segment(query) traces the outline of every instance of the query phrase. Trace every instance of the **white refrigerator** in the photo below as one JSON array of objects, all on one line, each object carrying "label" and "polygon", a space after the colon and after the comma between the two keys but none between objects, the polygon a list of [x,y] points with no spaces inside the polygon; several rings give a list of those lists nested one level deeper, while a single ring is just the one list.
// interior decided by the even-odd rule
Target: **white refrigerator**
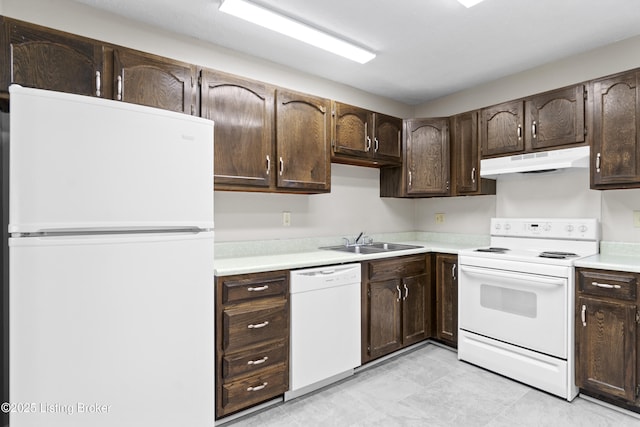
[{"label": "white refrigerator", "polygon": [[207,427],[214,425],[213,121],[121,102],[14,86],[10,88],[9,221],[9,408],[10,427],[190,426]]}]

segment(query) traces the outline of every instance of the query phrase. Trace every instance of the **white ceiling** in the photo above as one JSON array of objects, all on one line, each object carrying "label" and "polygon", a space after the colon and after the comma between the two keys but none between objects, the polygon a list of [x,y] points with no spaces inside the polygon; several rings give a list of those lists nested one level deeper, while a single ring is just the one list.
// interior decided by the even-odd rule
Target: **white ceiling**
[{"label": "white ceiling", "polygon": [[411,105],[415,105],[565,57],[640,34],[640,0],[488,0],[467,10],[455,0],[253,0],[259,3],[376,51],[378,56],[364,66],[253,25],[218,11],[221,0],[74,0],[79,2],[174,32],[195,37],[241,52],[265,59]]}]

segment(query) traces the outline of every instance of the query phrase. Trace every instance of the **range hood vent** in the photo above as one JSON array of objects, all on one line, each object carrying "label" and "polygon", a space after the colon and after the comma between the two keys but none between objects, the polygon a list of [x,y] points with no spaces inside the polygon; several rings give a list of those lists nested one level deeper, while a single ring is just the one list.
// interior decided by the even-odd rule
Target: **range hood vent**
[{"label": "range hood vent", "polygon": [[481,160],[481,167],[480,165],[481,176],[489,178],[504,174],[532,172],[540,172],[570,168],[589,168],[589,162],[590,150],[588,146],[582,146],[580,147],[555,150],[502,157]]}]

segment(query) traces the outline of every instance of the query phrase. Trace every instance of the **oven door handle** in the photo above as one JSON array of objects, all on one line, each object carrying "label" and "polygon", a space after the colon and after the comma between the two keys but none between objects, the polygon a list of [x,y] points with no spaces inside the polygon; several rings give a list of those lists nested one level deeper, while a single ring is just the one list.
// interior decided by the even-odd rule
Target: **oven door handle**
[{"label": "oven door handle", "polygon": [[459,269],[461,274],[465,273],[473,276],[477,276],[493,278],[497,278],[520,281],[526,282],[530,285],[535,285],[539,287],[557,287],[565,284],[566,279],[564,278],[542,277],[529,274],[524,274],[513,272],[479,268],[470,266],[460,266]]}]

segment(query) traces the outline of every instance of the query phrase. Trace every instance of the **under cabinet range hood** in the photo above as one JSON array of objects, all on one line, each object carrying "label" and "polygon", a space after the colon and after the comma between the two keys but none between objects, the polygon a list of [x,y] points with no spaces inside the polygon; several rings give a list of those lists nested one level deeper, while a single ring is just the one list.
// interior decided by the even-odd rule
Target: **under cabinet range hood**
[{"label": "under cabinet range hood", "polygon": [[500,175],[513,173],[542,172],[570,168],[588,168],[590,152],[589,146],[578,147],[530,153],[487,159],[482,159],[480,168],[481,176],[490,178]]}]

